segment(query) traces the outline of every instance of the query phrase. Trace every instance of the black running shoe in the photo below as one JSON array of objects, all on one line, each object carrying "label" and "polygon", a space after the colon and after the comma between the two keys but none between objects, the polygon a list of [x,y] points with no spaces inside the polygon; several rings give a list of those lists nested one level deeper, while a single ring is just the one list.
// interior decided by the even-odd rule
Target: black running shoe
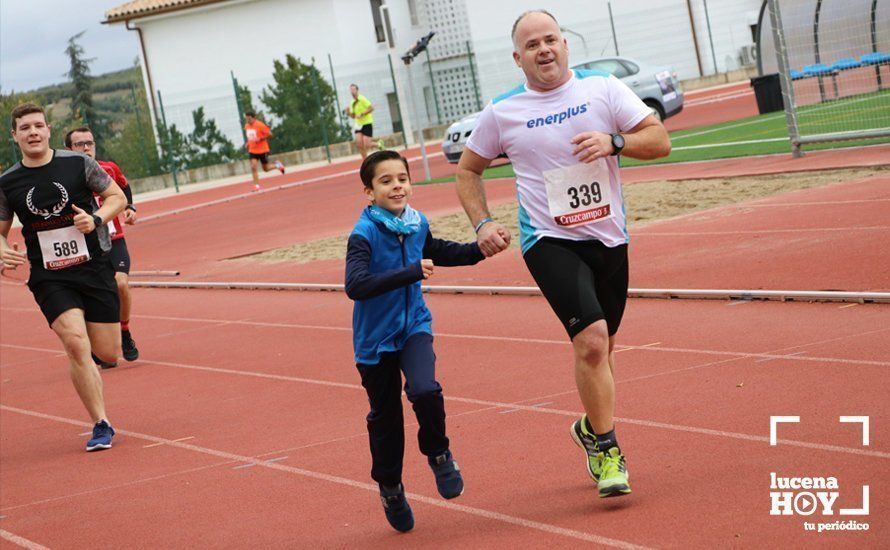
[{"label": "black running shoe", "polygon": [[429,457],[428,461],[434,473],[438,491],[443,498],[448,499],[455,498],[463,493],[464,488],[464,484],[460,470],[450,451],[446,450],[443,454],[433,457]]},{"label": "black running shoe", "polygon": [[121,331],[122,339],[122,350],[124,359],[130,362],[137,360],[139,356],[139,352],[129,330]]},{"label": "black running shoe", "polygon": [[409,532],[414,526],[414,518],[413,513],[406,499],[403,485],[401,483],[396,487],[387,487],[381,484],[379,486],[381,499],[387,520],[394,529],[400,532]]},{"label": "black running shoe", "polygon": [[117,362],[106,362],[97,357],[95,354],[91,354],[93,360],[97,366],[101,369],[109,369],[117,367]]}]

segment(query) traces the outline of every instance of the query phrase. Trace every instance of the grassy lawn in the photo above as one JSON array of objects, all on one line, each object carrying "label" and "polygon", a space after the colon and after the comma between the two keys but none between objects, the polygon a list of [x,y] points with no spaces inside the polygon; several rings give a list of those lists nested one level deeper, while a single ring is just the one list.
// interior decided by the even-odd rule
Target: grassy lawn
[{"label": "grassy lawn", "polygon": [[[622,167],[677,162],[696,161],[790,152],[785,116],[784,112],[775,112],[720,124],[675,132],[671,134],[673,150],[669,157],[652,161],[643,161],[627,158],[622,158]],[[805,136],[823,133],[878,128],[890,129],[890,90],[798,108],[798,123],[801,135]],[[861,140],[804,145],[804,151],[890,143],[890,137]],[[506,165],[488,169],[483,176],[487,179],[514,177],[511,165]],[[431,180],[424,183],[437,183],[455,181],[453,176]]]}]

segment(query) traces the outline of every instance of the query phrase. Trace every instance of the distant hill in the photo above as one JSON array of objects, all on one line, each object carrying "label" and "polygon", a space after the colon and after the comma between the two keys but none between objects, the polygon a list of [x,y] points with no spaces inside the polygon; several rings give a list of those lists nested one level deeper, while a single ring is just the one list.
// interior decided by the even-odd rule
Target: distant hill
[{"label": "distant hill", "polygon": [[[137,65],[130,68],[98,75],[93,77],[92,86],[94,104],[100,115],[111,121],[113,126],[119,124],[126,115],[134,112],[131,87],[135,87],[137,97],[141,97],[144,88],[141,70]],[[70,98],[73,94],[73,85],[69,82],[46,86],[26,92],[40,96],[44,104],[50,111],[54,120],[64,120],[70,117]]]},{"label": "distant hill", "polygon": [[[135,83],[142,87],[142,76],[140,68],[135,66],[130,68],[107,73],[93,77],[92,88],[94,96],[100,94],[104,94],[120,90],[129,90],[130,84]],[[72,94],[72,85],[69,81],[64,83],[49,85],[30,91],[31,93],[40,94],[48,103],[53,103]]]}]

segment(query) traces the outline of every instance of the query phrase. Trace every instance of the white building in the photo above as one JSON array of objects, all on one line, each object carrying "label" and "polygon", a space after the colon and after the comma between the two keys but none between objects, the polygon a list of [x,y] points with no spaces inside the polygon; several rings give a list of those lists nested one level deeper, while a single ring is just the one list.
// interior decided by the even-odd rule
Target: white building
[{"label": "white building", "polygon": [[[140,55],[146,89],[152,91],[154,111],[160,91],[167,121],[185,131],[191,130],[191,111],[200,106],[236,144],[242,141],[232,76],[251,89],[255,104],[264,87],[272,81],[273,62],[291,54],[307,63],[313,60],[325,78],[335,84],[341,109],[348,102],[348,84],[355,82],[375,105],[375,134],[387,134],[412,121],[407,83],[412,83],[422,126],[448,122],[481,108],[489,99],[523,81],[511,57],[510,31],[515,18],[525,10],[545,7],[557,17],[569,42],[572,62],[617,53],[648,62],[673,66],[682,80],[737,68],[748,46],[754,42],[751,26],[756,24],[763,0],[484,0],[134,0],[106,12],[106,23],[126,24],[140,43]],[[412,64],[410,80],[400,56],[421,36],[432,30],[437,32],[428,52]],[[710,29],[704,13],[707,5]]]}]

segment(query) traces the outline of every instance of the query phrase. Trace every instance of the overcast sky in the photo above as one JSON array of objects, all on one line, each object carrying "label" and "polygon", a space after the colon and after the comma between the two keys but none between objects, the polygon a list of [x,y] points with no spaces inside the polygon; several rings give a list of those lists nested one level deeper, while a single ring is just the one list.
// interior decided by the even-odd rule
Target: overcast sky
[{"label": "overcast sky", "polygon": [[124,4],[128,0],[0,0],[0,89],[4,93],[29,90],[45,85],[63,82],[68,68],[68,60],[64,53],[69,38],[82,30],[87,30],[80,42],[88,58],[95,58],[90,67],[93,76],[129,67],[138,55],[138,37],[136,33],[127,31],[123,24],[101,25],[106,10]]}]

